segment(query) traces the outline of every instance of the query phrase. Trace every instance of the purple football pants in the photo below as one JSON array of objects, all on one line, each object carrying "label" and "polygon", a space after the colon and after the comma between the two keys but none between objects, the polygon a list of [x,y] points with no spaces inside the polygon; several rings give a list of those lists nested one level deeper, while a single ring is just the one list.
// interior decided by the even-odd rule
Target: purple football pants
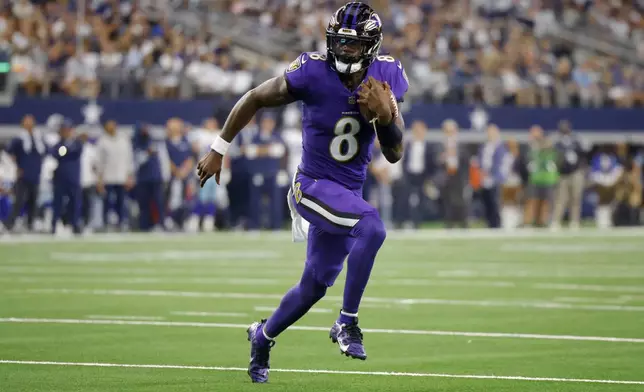
[{"label": "purple football pants", "polygon": [[364,200],[360,189],[350,190],[341,185],[326,179],[315,180],[301,173],[297,173],[293,187],[293,195],[297,212],[310,223],[307,250],[307,265],[312,268],[318,281],[328,286],[332,286],[343,267],[344,260],[352,249],[356,238],[354,230],[361,219],[367,217],[367,220],[375,220],[374,225],[381,226],[384,236],[384,229],[376,209]]},{"label": "purple football pants", "polygon": [[347,314],[357,314],[360,302],[369,279],[376,255],[386,237],[385,228],[376,209],[363,200],[360,190],[350,190],[332,181],[323,179],[316,180],[299,172],[294,180],[292,192],[297,212],[310,223],[308,238],[306,265],[300,282],[285,295],[279,306],[267,322],[264,328],[265,334],[272,338],[277,336],[300,318],[318,301],[325,295],[327,287],[331,287],[342,270],[347,255],[347,277],[345,285],[342,310]]}]

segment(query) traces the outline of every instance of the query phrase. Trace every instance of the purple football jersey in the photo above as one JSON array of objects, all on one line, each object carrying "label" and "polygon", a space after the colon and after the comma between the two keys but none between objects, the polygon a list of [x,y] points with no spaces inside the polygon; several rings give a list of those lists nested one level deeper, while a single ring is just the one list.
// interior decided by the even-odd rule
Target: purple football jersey
[{"label": "purple football jersey", "polygon": [[[350,91],[341,81],[337,73],[331,69],[326,60],[326,55],[318,53],[303,53],[285,70],[285,76],[291,95],[302,102],[303,152],[300,170],[313,178],[332,180],[350,189],[360,189],[365,181],[367,168],[370,161],[375,132],[372,125],[365,121],[360,113],[357,101],[357,91]],[[408,80],[401,63],[390,56],[379,56],[368,68],[365,79],[372,75],[378,81],[388,82],[397,100],[401,102],[408,88]]]}]

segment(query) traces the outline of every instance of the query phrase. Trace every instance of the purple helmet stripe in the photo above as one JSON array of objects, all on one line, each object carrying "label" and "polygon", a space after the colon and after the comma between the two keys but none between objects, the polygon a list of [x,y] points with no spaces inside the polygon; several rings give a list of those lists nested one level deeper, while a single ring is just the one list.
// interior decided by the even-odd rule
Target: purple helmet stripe
[{"label": "purple helmet stripe", "polygon": [[360,3],[358,3],[353,13],[352,26],[351,28],[354,29],[356,28],[357,20],[357,16],[359,15],[362,4]]},{"label": "purple helmet stripe", "polygon": [[352,4],[351,2],[348,7],[345,8],[345,13],[342,24],[343,27],[347,27],[349,17],[351,10],[354,6],[353,2]]}]

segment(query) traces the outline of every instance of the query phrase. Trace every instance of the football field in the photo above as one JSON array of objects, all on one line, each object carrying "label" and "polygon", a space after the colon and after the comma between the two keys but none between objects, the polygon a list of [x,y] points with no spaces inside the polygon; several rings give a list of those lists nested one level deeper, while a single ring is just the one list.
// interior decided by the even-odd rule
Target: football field
[{"label": "football field", "polygon": [[271,379],[267,385],[252,385],[245,371],[250,353],[245,330],[252,321],[267,317],[288,288],[298,281],[306,245],[290,243],[290,233],[266,234],[151,235],[123,234],[62,241],[29,237],[0,239],[0,392],[35,391],[148,391],[153,392],[228,391],[448,391],[453,392],[550,391],[644,391],[644,230],[602,232],[590,230],[557,233],[518,231],[509,234],[478,231],[466,233],[437,231],[390,234],[378,258],[359,313],[369,359],[363,362],[340,356],[338,346],[331,343],[327,334],[342,304],[343,275],[311,312],[279,338],[271,356]]}]

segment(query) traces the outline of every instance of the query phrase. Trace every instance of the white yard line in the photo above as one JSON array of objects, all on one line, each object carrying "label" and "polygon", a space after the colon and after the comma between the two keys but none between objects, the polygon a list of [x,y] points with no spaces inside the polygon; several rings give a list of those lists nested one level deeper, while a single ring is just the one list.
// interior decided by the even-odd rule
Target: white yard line
[{"label": "white yard line", "polygon": [[246,260],[250,261],[260,259],[277,259],[281,257],[280,253],[272,251],[250,251],[228,250],[181,250],[183,251],[131,252],[53,252],[49,254],[50,260],[57,261],[79,263],[107,263],[111,262],[128,263],[144,262],[148,263],[159,262],[182,262],[198,260],[208,261],[206,263],[216,264],[220,261],[240,263]]},{"label": "white yard line", "polygon": [[[175,278],[169,277],[165,278],[145,277],[125,278],[83,277],[17,277],[13,278],[7,277],[0,277],[0,281],[9,282],[34,283],[52,282],[73,283],[104,283],[127,284],[139,284],[143,285],[148,284],[168,283],[177,284],[222,284],[236,286],[242,286],[257,285],[264,286],[287,285],[287,280],[280,281],[276,279],[256,278]],[[294,283],[289,281],[288,283]]]},{"label": "white yard line", "polygon": [[553,299],[556,302],[585,303],[591,303],[614,304],[623,304],[634,300],[635,298],[631,296],[622,296],[615,298],[598,298],[576,297],[557,297]]},{"label": "white yard line", "polygon": [[580,284],[558,283],[535,283],[532,287],[537,289],[556,290],[586,291],[609,292],[619,292],[640,293],[644,293],[644,286],[624,286],[620,285],[616,286],[608,285],[588,285]]},{"label": "white yard line", "polygon": [[[642,244],[630,243],[621,244],[617,246],[610,243],[560,243],[550,244],[523,242],[521,243],[510,243],[501,245],[499,249],[502,252],[525,253],[560,254],[576,254],[599,253],[631,253],[644,251],[644,247]],[[611,260],[606,260],[606,262],[611,262]]]},{"label": "white yard line", "polygon": [[[332,313],[335,311],[334,310],[326,308],[319,308],[315,307],[310,309],[307,313]],[[261,306],[256,306],[253,310],[260,312],[273,312],[275,309],[275,307]]]},{"label": "white yard line", "polygon": [[[544,301],[515,301],[493,300],[461,300],[426,298],[397,298],[365,297],[361,300],[366,303],[385,303],[407,305],[433,305],[456,306],[487,307],[503,307],[543,309],[555,309],[620,312],[644,312],[644,306],[633,306],[598,304],[573,304]],[[197,298],[220,298],[246,300],[265,299],[271,299],[280,300],[284,294],[254,293],[205,292],[170,291],[164,290],[138,290],[116,289],[74,289],[62,288],[60,289],[41,289],[9,290],[4,292],[9,293],[52,294],[91,295],[126,296],[168,297]],[[343,299],[338,296],[326,296],[321,300],[338,302]]]},{"label": "white yard line", "polygon": [[[60,238],[47,235],[31,235],[31,234],[0,237],[0,245],[18,245],[26,243],[42,243],[59,244],[69,242],[100,243],[127,243],[170,242],[223,243],[234,241],[242,242],[283,240],[285,242],[290,242],[291,238],[290,230],[280,232],[242,233],[218,233],[214,235],[199,235],[187,233],[157,233],[143,234],[137,233],[92,235],[79,237]],[[400,231],[392,230],[388,231],[388,240],[422,240],[458,240],[479,239],[499,240],[513,238],[538,239],[599,238],[644,238],[644,228],[613,228],[609,230],[601,230],[589,228],[576,231],[563,230],[558,232],[551,232],[547,230],[520,229],[511,231],[480,229],[456,230],[443,230],[439,229],[411,231]]]},{"label": "white yard line", "polygon": [[165,319],[163,317],[151,316],[143,316],[121,315],[89,315],[85,317],[90,319],[94,319],[103,320],[103,319],[110,320],[133,320],[154,321],[161,321]]},{"label": "white yard line", "polygon": [[[616,380],[594,379],[580,379],[545,377],[509,376],[487,375],[455,374],[431,373],[413,373],[386,371],[347,371],[316,369],[281,369],[277,368],[269,370],[273,373],[293,373],[316,374],[343,375],[370,376],[409,377],[421,377],[463,379],[496,380],[546,382],[611,384],[644,385],[644,381]],[[93,367],[126,368],[161,369],[198,370],[234,372],[246,372],[248,368],[232,367],[198,366],[180,365],[136,364],[96,363],[64,362],[40,361],[8,360],[0,360],[0,364],[29,365]]]},{"label": "white yard line", "polygon": [[247,317],[250,315],[246,313],[222,312],[207,312],[185,311],[174,311],[170,313],[173,315],[187,316],[208,317]]},{"label": "white yard line", "polygon": [[[617,279],[639,279],[644,278],[644,269],[631,267],[615,268],[614,267],[604,268],[604,272],[600,272],[600,268],[593,266],[591,271],[587,265],[583,271],[580,267],[578,271],[569,269],[557,270],[512,270],[509,265],[506,270],[496,271],[465,269],[439,270],[433,272],[430,276],[436,276],[442,278],[510,278],[524,278],[529,279],[538,278],[542,279],[549,278],[583,278],[606,279],[612,278]],[[422,269],[419,273],[423,273]]]},{"label": "white yard line", "polygon": [[[100,283],[147,284],[157,283],[198,284],[256,285],[286,285],[294,283],[292,279],[253,278],[188,277],[164,277],[157,275],[138,277],[125,277],[109,276],[109,270],[100,269],[91,275],[100,274],[105,276],[98,277],[90,276],[40,276],[50,271],[39,271],[35,277],[27,273],[18,273],[19,277],[10,276],[0,277],[0,281],[7,282],[39,283],[54,282],[66,282],[81,283],[85,282]],[[644,286],[606,285],[596,285],[565,283],[538,283],[524,284],[514,281],[504,281],[478,280],[466,278],[458,279],[430,279],[408,278],[394,278],[388,279],[380,278],[369,281],[370,285],[402,286],[404,287],[445,286],[449,287],[453,286],[507,288],[513,289],[518,288],[552,291],[607,292],[624,293],[644,293]],[[263,276],[266,271],[262,271]]]},{"label": "white yard line", "polygon": [[[592,271],[584,270],[580,266],[578,270],[512,270],[510,266],[504,267],[500,266],[499,271],[468,269],[431,270],[423,269],[423,264],[419,262],[416,271],[395,270],[386,268],[396,268],[395,263],[388,264],[384,263],[380,264],[378,275],[395,279],[407,279],[410,274],[415,275],[412,279],[439,279],[464,280],[476,278],[492,278],[515,279],[519,282],[523,279],[529,279],[568,278],[573,279],[584,278],[607,279],[611,278],[638,279],[644,278],[644,268],[637,268],[631,267],[598,269],[594,267]],[[135,275],[145,277],[192,277],[197,276],[206,278],[208,274],[215,278],[222,275],[233,275],[238,276],[256,272],[249,272],[249,267],[242,265],[236,268],[220,267],[215,264],[208,266],[188,265],[184,268],[131,268],[110,267],[100,268],[89,268],[70,265],[59,265],[55,267],[33,266],[28,266],[22,265],[0,265],[0,269],[3,275],[42,275],[53,276],[60,275],[64,277],[70,275],[78,276],[89,275],[113,276],[121,274],[129,276]],[[281,278],[288,277],[301,277],[302,265],[296,264],[286,267],[281,267],[277,269],[261,269],[261,275]],[[543,288],[559,286],[563,287],[566,284],[550,283],[538,284]],[[614,291],[611,289],[589,289],[589,291]],[[570,287],[576,286],[580,288],[593,285],[583,285],[569,284]],[[639,287],[636,291],[643,288]],[[631,291],[634,289],[625,289]]]},{"label": "white yard line", "polygon": [[[361,330],[365,332],[379,334],[408,335],[452,336],[461,337],[501,338],[520,339],[553,340],[570,341],[588,341],[622,343],[644,343],[644,338],[632,338],[610,337],[563,335],[555,335],[512,333],[463,332],[455,331],[384,329],[371,329],[367,328]],[[216,328],[248,329],[248,324],[211,323],[197,322],[158,321],[132,320],[108,320],[74,319],[30,318],[0,318],[0,323],[29,324],[65,324],[88,325],[112,325],[182,327]],[[288,330],[305,331],[323,331],[328,332],[329,327],[306,326],[292,325]]]},{"label": "white yard line", "polygon": [[[66,278],[69,275],[101,275],[101,277],[121,274],[129,276],[138,275],[144,278],[153,277],[184,278],[199,277],[208,278],[207,275],[211,275],[215,280],[219,276],[225,274],[234,274],[237,276],[249,273],[249,268],[242,266],[237,268],[219,267],[213,264],[211,268],[202,268],[191,266],[184,268],[142,268],[138,267],[132,268],[109,267],[97,268],[91,268],[65,265],[53,267],[29,266],[12,266],[0,265],[0,270],[3,274],[20,275],[41,275],[54,276],[61,275]],[[261,275],[282,277],[289,276],[301,276],[301,265],[297,268],[281,269],[266,269],[262,270]]]},{"label": "white yard line", "polygon": [[500,281],[481,281],[465,279],[456,280],[454,279],[449,280],[447,279],[425,279],[403,278],[392,278],[388,280],[380,279],[374,281],[370,281],[370,284],[383,284],[391,286],[449,286],[485,287],[508,288],[516,288],[517,286],[516,282]]}]

